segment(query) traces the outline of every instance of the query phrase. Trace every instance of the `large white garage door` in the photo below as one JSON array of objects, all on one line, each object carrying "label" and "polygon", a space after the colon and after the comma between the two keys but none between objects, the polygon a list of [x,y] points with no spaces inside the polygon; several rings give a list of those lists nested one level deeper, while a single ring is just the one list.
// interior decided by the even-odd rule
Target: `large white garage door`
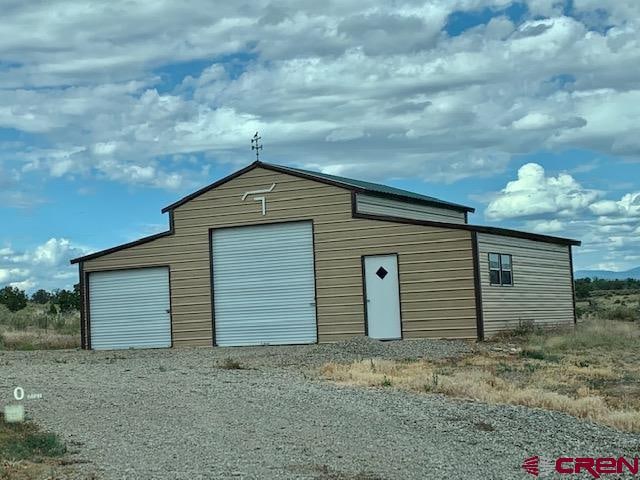
[{"label": "large white garage door", "polygon": [[169,275],[168,268],[147,268],[89,273],[89,301],[91,348],[96,349],[146,348],[171,347],[171,336],[169,290]]},{"label": "large white garage door", "polygon": [[215,336],[217,345],[226,346],[273,344],[303,344],[316,342],[315,291],[312,226],[310,222],[296,222],[279,224],[220,229],[212,232],[212,246]]}]

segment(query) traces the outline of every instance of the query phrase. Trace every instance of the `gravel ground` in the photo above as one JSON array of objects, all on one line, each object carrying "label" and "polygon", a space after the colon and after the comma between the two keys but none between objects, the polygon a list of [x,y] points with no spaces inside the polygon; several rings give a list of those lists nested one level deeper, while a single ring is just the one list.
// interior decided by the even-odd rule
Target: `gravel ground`
[{"label": "gravel ground", "polygon": [[[315,379],[308,371],[328,360],[344,361],[375,356],[389,358],[446,357],[465,354],[471,347],[464,342],[434,341],[377,342],[360,340],[337,345],[98,352],[68,351],[30,352],[0,352],[0,404],[9,402],[14,386],[21,385],[27,393],[42,393],[43,400],[26,400],[27,412],[37,423],[64,436],[77,463],[77,478],[124,479],[211,479],[216,478],[349,480],[456,478],[528,478],[519,466],[526,457],[589,456],[597,454],[638,455],[639,438],[558,413],[512,406],[494,406],[385,389],[368,389],[341,387]],[[230,370],[218,367],[230,356],[248,369]]]}]

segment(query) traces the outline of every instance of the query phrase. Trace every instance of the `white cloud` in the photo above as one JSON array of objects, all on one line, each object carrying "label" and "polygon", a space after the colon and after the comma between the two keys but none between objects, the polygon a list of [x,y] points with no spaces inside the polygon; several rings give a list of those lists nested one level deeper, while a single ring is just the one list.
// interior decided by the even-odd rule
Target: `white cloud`
[{"label": "white cloud", "polygon": [[557,219],[553,219],[549,220],[544,220],[530,221],[526,223],[527,229],[536,232],[546,234],[552,234],[561,232],[565,230],[565,224]]},{"label": "white cloud", "polygon": [[[353,1],[331,2],[321,11],[311,2],[262,3],[249,10],[236,3],[212,9],[197,0],[188,7],[166,3],[133,5],[118,1],[89,7],[72,2],[45,3],[36,8],[18,5],[6,12],[0,31],[0,53],[9,65],[0,81],[0,126],[46,135],[52,145],[39,149],[18,149],[14,154],[32,172],[46,171],[51,177],[94,175],[121,182],[165,188],[183,188],[201,179],[184,164],[166,165],[162,157],[201,154],[218,161],[248,163],[247,139],[258,129],[265,135],[265,154],[281,163],[342,164],[347,171],[374,179],[408,176],[450,182],[463,178],[502,172],[512,155],[544,148],[588,148],[632,158],[640,152],[636,131],[640,113],[640,94],[633,69],[627,67],[640,63],[640,50],[637,45],[637,6],[628,2],[596,4],[585,0],[574,8],[582,17],[606,11],[610,29],[592,31],[590,21],[563,16],[557,2],[530,1],[531,18],[516,26],[501,16],[452,38],[441,31],[449,14],[457,9],[503,8],[509,2],[474,0],[420,2],[414,1],[372,6]],[[210,60],[210,65],[177,79],[178,87],[166,89],[164,67],[192,60]],[[251,59],[235,61],[232,55],[248,53]],[[222,54],[233,58],[225,63],[213,61]],[[82,42],[67,34],[76,31]],[[568,76],[568,86],[557,80]]]},{"label": "white cloud", "polygon": [[512,123],[512,127],[516,130],[539,130],[543,129],[576,128],[585,126],[587,122],[583,119],[579,117],[564,118],[556,114],[552,115],[538,112],[530,113]]},{"label": "white cloud", "polygon": [[552,214],[564,216],[572,215],[587,208],[599,197],[600,193],[594,190],[584,189],[570,174],[562,173],[555,177],[546,175],[543,167],[534,163],[529,163],[521,167],[518,171],[518,179],[509,182],[503,190],[489,204],[485,213],[486,217],[493,220],[498,220],[510,218],[529,217]]},{"label": "white cloud", "polygon": [[6,284],[30,291],[39,288],[51,289],[58,288],[71,288],[77,281],[77,267],[69,265],[69,260],[87,253],[89,249],[73,244],[70,240],[63,238],[50,238],[49,240],[28,250],[18,251],[11,247],[0,248],[0,287]]},{"label": "white cloud", "polygon": [[577,268],[588,268],[605,260],[608,266],[618,270],[628,269],[636,266],[637,254],[640,249],[640,192],[626,193],[618,201],[603,197],[607,193],[585,188],[570,175],[547,176],[542,167],[536,164],[522,165],[518,173],[518,179],[510,182],[497,195],[485,200],[488,204],[485,214],[488,218],[502,220],[507,218],[511,222],[509,226],[535,232],[560,236],[582,240],[583,246],[574,250]]},{"label": "white cloud", "polygon": [[117,142],[98,142],[93,145],[92,149],[94,154],[99,155],[111,155],[116,151],[117,147]]},{"label": "white cloud", "polygon": [[0,283],[6,282],[12,278],[24,277],[30,274],[30,270],[26,269],[13,268],[9,269],[5,268],[0,268]]},{"label": "white cloud", "polygon": [[9,286],[23,290],[28,291],[28,290],[32,290],[37,284],[35,280],[31,279],[27,279],[22,281],[14,282],[9,283]]},{"label": "white cloud", "polygon": [[28,255],[32,263],[48,266],[54,266],[60,264],[62,260],[67,260],[68,254],[71,248],[71,242],[66,239],[61,239],[51,238],[42,245],[38,246],[32,253]]},{"label": "white cloud", "polygon": [[640,192],[633,193],[625,194],[619,201],[607,200],[596,202],[589,207],[594,214],[600,216],[609,216],[636,219],[640,219]]},{"label": "white cloud", "polygon": [[331,132],[325,139],[330,142],[335,142],[352,140],[360,138],[365,135],[363,129],[356,127],[346,127],[348,128],[337,129]]},{"label": "white cloud", "polygon": [[[47,180],[94,178],[138,186],[185,190],[204,179],[221,164],[245,165],[253,159],[247,141],[259,129],[265,142],[264,158],[278,163],[294,163],[372,180],[403,179],[449,182],[491,176],[505,171],[514,156],[539,151],[589,150],[633,162],[640,160],[640,90],[634,65],[640,64],[638,41],[640,3],[633,0],[608,1],[574,0],[571,18],[556,0],[527,0],[529,13],[517,24],[502,15],[453,37],[442,30],[452,12],[505,8],[509,0],[408,0],[374,4],[347,0],[318,2],[264,1],[249,8],[233,1],[211,7],[209,2],[133,2],[118,0],[102,4],[62,0],[54,2],[35,0],[5,7],[0,28],[0,128],[14,129],[35,141],[0,142],[0,204],[28,208],[43,202],[41,187]],[[495,198],[486,212],[490,220],[523,219],[538,231],[557,232],[580,228],[568,218],[590,216],[579,235],[607,250],[597,237],[608,238],[614,225],[635,225],[635,206],[622,200],[602,199],[567,174],[550,176],[530,168]],[[635,184],[624,191],[638,191]]]}]

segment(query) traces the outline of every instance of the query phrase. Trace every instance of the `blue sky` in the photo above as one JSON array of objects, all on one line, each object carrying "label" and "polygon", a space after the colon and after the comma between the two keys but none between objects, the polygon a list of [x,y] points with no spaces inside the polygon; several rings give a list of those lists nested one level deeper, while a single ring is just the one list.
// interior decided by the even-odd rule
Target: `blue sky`
[{"label": "blue sky", "polygon": [[248,141],[257,129],[263,134],[264,160],[390,184],[477,208],[469,221],[575,238],[585,245],[575,250],[575,267],[623,270],[640,265],[640,80],[631,65],[640,65],[640,8],[635,1],[478,0],[373,2],[337,1],[318,7],[315,2],[257,1],[252,9],[200,1],[87,3],[72,1],[11,3],[4,10],[0,34],[0,220],[0,283],[28,289],[70,287],[78,278],[68,259],[167,229],[167,219],[159,210],[182,196],[253,161]]}]

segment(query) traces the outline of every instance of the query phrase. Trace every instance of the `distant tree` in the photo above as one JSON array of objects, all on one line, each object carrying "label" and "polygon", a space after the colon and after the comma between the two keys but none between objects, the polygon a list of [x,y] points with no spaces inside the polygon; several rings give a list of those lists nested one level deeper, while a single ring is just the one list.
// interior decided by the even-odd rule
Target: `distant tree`
[{"label": "distant tree", "polygon": [[575,294],[578,299],[583,299],[588,298],[591,292],[592,288],[592,283],[590,278],[584,278],[582,279],[577,279],[575,282]]},{"label": "distant tree", "polygon": [[31,301],[38,304],[45,304],[52,300],[52,294],[44,289],[40,289],[33,293],[31,297]]},{"label": "distant tree", "polygon": [[26,307],[27,303],[27,296],[24,291],[19,289],[16,287],[7,286],[0,290],[0,303],[6,306],[10,311],[15,312],[20,310]]},{"label": "distant tree", "polygon": [[611,280],[596,278],[587,278],[575,279],[575,287],[576,297],[583,299],[589,297],[593,291],[609,291],[632,290],[636,290],[640,289],[640,280],[630,278],[625,280]]},{"label": "distant tree", "polygon": [[52,303],[56,305],[61,313],[67,312],[75,310],[79,310],[80,306],[80,302],[79,285],[75,285],[73,291],[71,291],[64,289],[60,290],[56,290],[53,295]]}]

